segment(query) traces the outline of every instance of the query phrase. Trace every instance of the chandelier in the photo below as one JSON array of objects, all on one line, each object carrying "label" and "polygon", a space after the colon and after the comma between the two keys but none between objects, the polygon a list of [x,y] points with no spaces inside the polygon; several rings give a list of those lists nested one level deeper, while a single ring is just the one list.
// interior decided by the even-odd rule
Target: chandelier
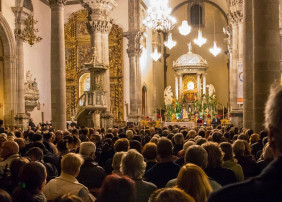
[{"label": "chandelier", "polygon": [[35,29],[35,25],[38,21],[34,19],[32,15],[29,15],[25,21],[24,20],[25,28],[21,31],[18,32],[20,33],[16,33],[16,36],[23,40],[24,42],[28,42],[31,46],[35,44],[33,43],[39,42],[43,39],[39,36],[37,36],[37,32],[39,32],[39,31],[36,27]]},{"label": "chandelier", "polygon": [[165,43],[164,41],[165,46],[169,48],[170,50],[174,47],[176,46],[176,41],[173,41],[172,38],[172,33],[169,33],[168,38],[168,39]]},{"label": "chandelier", "polygon": [[198,38],[194,39],[194,43],[196,44],[200,47],[204,44],[206,43],[207,39],[202,37],[202,31],[200,29],[201,20],[200,22],[201,16],[201,14],[200,3],[198,3],[199,11],[198,9],[199,15],[199,25],[198,34]]},{"label": "chandelier", "polygon": [[157,61],[161,58],[161,55],[158,51],[156,46],[154,50],[154,51],[151,55],[152,59],[156,62]]},{"label": "chandelier", "polygon": [[207,39],[202,37],[202,32],[199,28],[198,33],[198,38],[194,39],[194,43],[198,45],[200,47],[204,44],[206,43]]},{"label": "chandelier", "polygon": [[176,19],[170,15],[172,10],[169,8],[168,4],[168,0],[150,0],[150,6],[147,11],[147,17],[143,20],[143,24],[147,27],[156,31],[168,32],[169,31],[173,29],[175,24],[176,24]]},{"label": "chandelier", "polygon": [[221,48],[217,47],[215,36],[215,18],[214,21],[214,43],[213,47],[209,49],[210,53],[214,55],[215,58],[221,51]]},{"label": "chandelier", "polygon": [[209,49],[210,53],[214,55],[215,58],[221,51],[221,48],[217,47],[216,41],[214,41],[214,45],[213,48],[211,48]]},{"label": "chandelier", "polygon": [[187,36],[191,31],[191,26],[188,25],[188,21],[187,20],[183,20],[185,21],[182,21],[182,23],[180,27],[178,27],[179,33],[184,36]]}]

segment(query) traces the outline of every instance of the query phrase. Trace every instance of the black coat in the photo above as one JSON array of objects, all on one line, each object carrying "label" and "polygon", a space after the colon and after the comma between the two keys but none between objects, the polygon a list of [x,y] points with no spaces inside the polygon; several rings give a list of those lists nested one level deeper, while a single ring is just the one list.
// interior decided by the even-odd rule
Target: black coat
[{"label": "black coat", "polygon": [[243,182],[224,187],[224,188],[212,194],[207,202],[239,202],[237,201],[244,202],[264,202],[268,201],[275,202],[282,202],[282,189],[281,191],[282,183],[282,157],[279,158],[271,163],[264,169],[260,175],[256,177]]}]

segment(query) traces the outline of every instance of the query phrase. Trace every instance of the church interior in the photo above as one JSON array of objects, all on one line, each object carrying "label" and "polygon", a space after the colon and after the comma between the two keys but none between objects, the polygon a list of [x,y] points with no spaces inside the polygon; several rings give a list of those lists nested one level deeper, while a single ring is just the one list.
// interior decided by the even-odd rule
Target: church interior
[{"label": "church interior", "polygon": [[0,201],[15,202],[161,202],[251,202],[280,202],[282,198],[282,81],[282,0],[0,0]]},{"label": "church interior", "polygon": [[210,125],[214,118],[235,126],[249,128],[259,131],[263,128],[263,112],[270,85],[281,78],[280,66],[281,56],[281,2],[270,3],[261,14],[261,6],[239,0],[175,0],[171,1],[127,0],[32,0],[1,1],[0,22],[0,117],[6,126],[26,127],[31,117],[35,124],[51,122],[55,129],[66,129],[66,124],[74,121],[80,125],[98,128],[129,123],[140,123],[164,125],[171,122]]}]

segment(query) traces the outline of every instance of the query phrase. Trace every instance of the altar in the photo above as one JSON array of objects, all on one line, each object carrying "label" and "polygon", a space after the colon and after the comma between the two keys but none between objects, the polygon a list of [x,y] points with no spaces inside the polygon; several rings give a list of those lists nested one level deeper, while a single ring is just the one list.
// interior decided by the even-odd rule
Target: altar
[{"label": "altar", "polygon": [[196,127],[196,123],[194,122],[164,122],[164,126],[175,125],[179,125],[181,127],[191,128]]},{"label": "altar", "polygon": [[212,84],[208,85],[206,84],[208,64],[206,60],[199,55],[192,52],[192,46],[190,42],[188,45],[188,53],[182,55],[175,61],[173,61],[173,67],[175,79],[175,94],[174,98],[170,85],[165,90],[164,95],[166,110],[166,123],[174,125],[180,125],[180,123],[192,127],[196,125],[199,119],[206,121],[211,118],[215,115],[216,107],[215,107],[217,102],[215,94],[215,90]]}]

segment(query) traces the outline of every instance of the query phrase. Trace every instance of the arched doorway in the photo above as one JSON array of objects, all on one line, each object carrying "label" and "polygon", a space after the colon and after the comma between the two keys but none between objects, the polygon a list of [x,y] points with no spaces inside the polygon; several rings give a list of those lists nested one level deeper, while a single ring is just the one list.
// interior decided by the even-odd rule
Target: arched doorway
[{"label": "arched doorway", "polygon": [[4,115],[4,125],[8,126],[15,124],[16,106],[16,81],[17,83],[16,74],[16,53],[14,35],[13,37],[12,31],[8,23],[0,11],[0,34],[2,53],[0,58],[2,66],[2,70],[0,75],[6,75],[1,79],[0,77],[0,82],[2,81],[3,86],[0,90],[4,96],[4,97],[1,109],[0,109]]},{"label": "arched doorway", "polygon": [[0,119],[4,120],[4,62],[3,64],[4,59],[3,46],[1,38],[0,39]]},{"label": "arched doorway", "polygon": [[90,73],[85,73],[81,75],[79,79],[79,97],[82,96],[85,91],[90,91]]},{"label": "arched doorway", "polygon": [[146,109],[147,95],[147,90],[145,86],[143,86],[142,89],[142,115],[144,115],[145,117],[146,113]]}]

